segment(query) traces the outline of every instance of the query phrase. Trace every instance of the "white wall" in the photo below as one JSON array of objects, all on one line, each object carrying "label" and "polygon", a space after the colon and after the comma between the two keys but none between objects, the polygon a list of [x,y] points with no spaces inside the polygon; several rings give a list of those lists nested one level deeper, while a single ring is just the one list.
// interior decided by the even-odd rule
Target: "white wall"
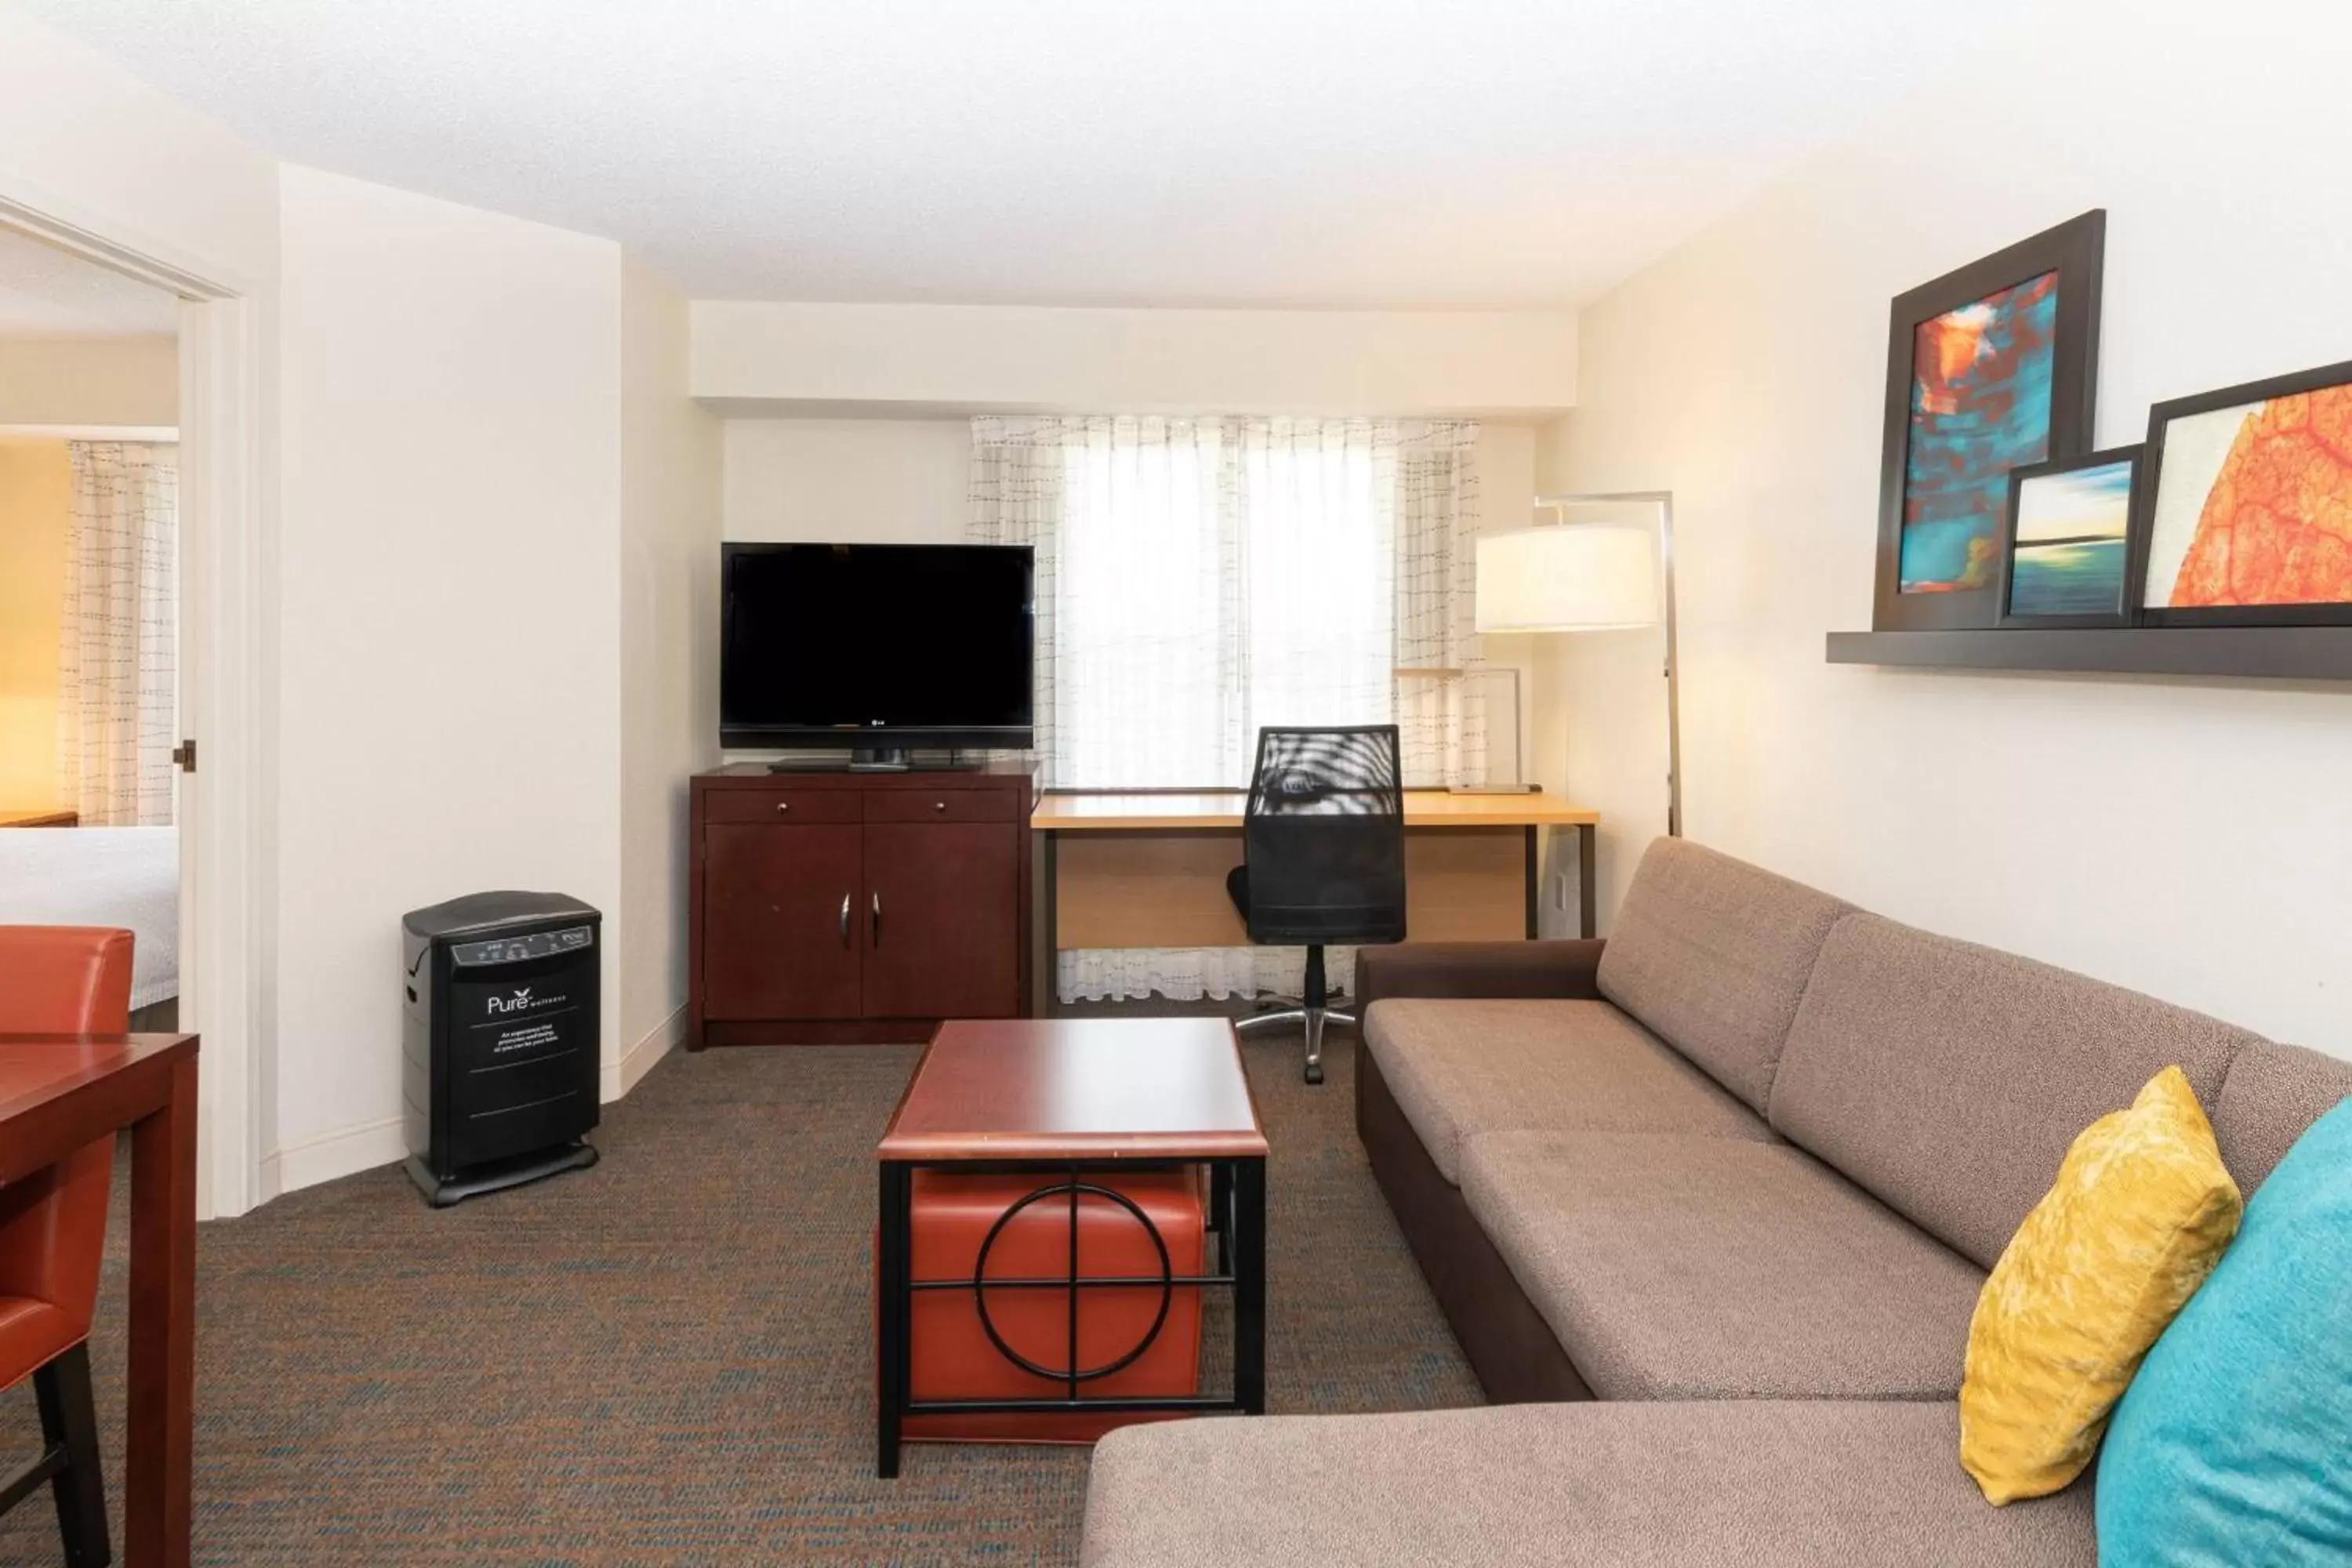
[{"label": "white wall", "polygon": [[694,307],[694,391],[728,415],[895,411],[908,416],[978,411],[1465,414],[1528,420],[1558,413],[1575,404],[1575,320],[1566,312],[1405,312],[1067,309],[697,301]]},{"label": "white wall", "polygon": [[1929,928],[2018,950],[2345,1056],[2352,1053],[2352,826],[2343,793],[2352,771],[2352,689],[2340,687],[1943,675],[1826,666],[1822,634],[1869,626],[1886,313],[1896,292],[2093,205],[2109,209],[2097,441],[2139,440],[2150,401],[2352,357],[2352,209],[2311,195],[2336,184],[2348,148],[2337,67],[2352,47],[2352,11],[2261,0],[2220,8],[2164,4],[2137,8],[2130,24],[2053,13],[2031,48],[1973,63],[1641,275],[1584,315],[1580,409],[1570,419],[1564,473],[1580,488],[1673,488],[1679,505],[1687,826],[1693,837]]},{"label": "white wall", "polygon": [[172,426],[177,424],[179,365],[176,341],[168,335],[141,335],[106,338],[0,338],[0,425]]},{"label": "white wall", "polygon": [[968,512],[970,431],[969,419],[763,418],[727,420],[724,428],[724,536],[732,542],[952,542],[961,540]]},{"label": "white wall", "polygon": [[508,888],[568,891],[605,910],[605,1050],[617,1049],[618,953],[628,936],[621,890],[621,261],[613,244],[289,164],[283,172],[282,426],[284,532],[281,561],[278,1178],[288,1188],[383,1162],[401,1153],[400,915],[469,891]]},{"label": "white wall", "polygon": [[683,1034],[687,984],[688,778],[718,760],[716,610],[720,462],[719,422],[689,400],[688,312],[685,300],[634,259],[625,259],[621,277],[622,435],[620,659],[620,1000],[617,1035],[605,1059],[605,1098],[625,1092]]}]

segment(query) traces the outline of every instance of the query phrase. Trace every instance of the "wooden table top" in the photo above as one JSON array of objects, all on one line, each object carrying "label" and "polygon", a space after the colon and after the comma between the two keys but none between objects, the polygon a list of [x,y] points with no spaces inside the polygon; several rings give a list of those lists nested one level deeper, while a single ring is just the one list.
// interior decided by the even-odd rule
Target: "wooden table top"
[{"label": "wooden table top", "polygon": [[[1033,830],[1059,832],[1130,830],[1239,830],[1247,796],[1240,790],[1182,793],[1129,792],[1055,792],[1042,795],[1031,819]],[[1404,822],[1410,826],[1530,826],[1590,825],[1599,822],[1598,812],[1546,794],[1488,795],[1455,794],[1442,790],[1404,791]]]},{"label": "wooden table top", "polygon": [[177,1034],[69,1036],[51,1034],[0,1033],[0,1123],[24,1116],[85,1086],[150,1059],[194,1047],[196,1036]]},{"label": "wooden table top", "polygon": [[882,1138],[877,1152],[882,1160],[992,1159],[1076,1160],[1264,1158],[1267,1151],[1229,1020],[1214,1017],[1149,1019],[957,1020],[941,1025]]}]

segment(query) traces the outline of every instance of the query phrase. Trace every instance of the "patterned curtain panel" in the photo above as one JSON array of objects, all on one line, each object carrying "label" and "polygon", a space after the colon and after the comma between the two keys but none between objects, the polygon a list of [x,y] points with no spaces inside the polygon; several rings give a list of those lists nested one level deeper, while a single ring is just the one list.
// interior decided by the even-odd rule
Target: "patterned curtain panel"
[{"label": "patterned curtain panel", "polygon": [[71,535],[61,621],[59,757],[64,796],[86,826],[165,826],[173,821],[174,777],[171,759],[177,726],[177,448],[148,443],[69,442],[73,480]]},{"label": "patterned curtain panel", "polygon": [[1395,707],[1405,778],[1412,786],[1475,784],[1489,779],[1487,699],[1496,682],[1480,677],[1486,668],[1482,640],[1475,631],[1475,541],[1481,524],[1475,451],[1477,426],[1471,423],[1449,422],[1406,427],[1400,439],[1397,459],[1397,542],[1395,667],[1410,673],[1397,677]]},{"label": "patterned curtain panel", "polygon": [[[1477,508],[1474,424],[1410,425],[1367,419],[982,416],[973,421],[970,539],[1036,549],[1037,752],[1046,788],[1236,787],[1246,784],[1261,724],[1402,722],[1412,782],[1434,784],[1476,776],[1485,758],[1477,710],[1460,678],[1396,677],[1400,665],[1476,667],[1469,600]],[[1161,994],[1183,1000],[1297,987],[1303,962],[1298,950],[1223,949],[1069,951],[1058,955],[1063,999]],[[1332,952],[1333,977],[1345,988],[1352,954]]]}]

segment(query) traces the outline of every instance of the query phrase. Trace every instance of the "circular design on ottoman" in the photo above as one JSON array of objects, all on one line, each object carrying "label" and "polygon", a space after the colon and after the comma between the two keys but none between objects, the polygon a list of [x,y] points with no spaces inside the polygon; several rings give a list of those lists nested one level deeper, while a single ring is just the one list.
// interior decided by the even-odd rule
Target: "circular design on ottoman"
[{"label": "circular design on ottoman", "polygon": [[[1108,1187],[1071,1179],[1034,1190],[1004,1210],[996,1219],[981,1246],[975,1261],[972,1286],[975,1305],[983,1331],[999,1353],[1024,1371],[1050,1381],[1070,1383],[1098,1380],[1130,1366],[1150,1348],[1164,1325],[1171,1305],[1173,1271],[1171,1255],[1164,1237],[1143,1209],[1128,1195]],[[1073,1194],[1099,1196],[1122,1207],[1141,1226],[1159,1255],[1160,1296],[1153,1322],[1139,1341],[1126,1353],[1096,1368],[1079,1371],[1052,1369],[1025,1357],[1008,1344],[991,1318],[986,1295],[986,1267],[992,1247],[1007,1225],[1022,1211],[1043,1199]],[[1069,1314],[1075,1325],[1078,1290],[1097,1282],[1071,1277]]]}]

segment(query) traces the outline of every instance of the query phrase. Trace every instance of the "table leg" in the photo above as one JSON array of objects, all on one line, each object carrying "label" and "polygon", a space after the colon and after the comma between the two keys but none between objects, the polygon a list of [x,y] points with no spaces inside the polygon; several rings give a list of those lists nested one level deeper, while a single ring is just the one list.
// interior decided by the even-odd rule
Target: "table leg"
[{"label": "table leg", "polygon": [[911,1342],[911,1168],[903,1163],[885,1161],[879,1164],[879,1193],[877,1324],[877,1475],[882,1479],[896,1479],[899,1470],[901,1424],[909,1392]]},{"label": "table leg", "polygon": [[1525,938],[1530,941],[1537,940],[1540,933],[1540,889],[1542,839],[1539,828],[1531,825],[1524,829],[1524,896]]},{"label": "table leg", "polygon": [[126,1565],[130,1568],[186,1568],[191,1557],[194,1309],[194,1230],[197,1092],[196,1058],[189,1054],[174,1063],[165,1103],[132,1127],[128,1348],[128,1410],[125,1469]]},{"label": "table leg", "polygon": [[1588,822],[1578,828],[1580,936],[1588,940],[1595,937],[1597,924],[1596,903],[1597,898],[1595,859],[1596,826]]},{"label": "table leg", "polygon": [[1035,846],[1033,902],[1031,1016],[1042,1018],[1055,1017],[1058,1012],[1058,952],[1057,947],[1058,836],[1052,828],[1034,832]]},{"label": "table leg", "polygon": [[1231,1161],[1233,1205],[1230,1243],[1234,1288],[1234,1398],[1247,1415],[1265,1414],[1265,1162],[1261,1158]]}]

